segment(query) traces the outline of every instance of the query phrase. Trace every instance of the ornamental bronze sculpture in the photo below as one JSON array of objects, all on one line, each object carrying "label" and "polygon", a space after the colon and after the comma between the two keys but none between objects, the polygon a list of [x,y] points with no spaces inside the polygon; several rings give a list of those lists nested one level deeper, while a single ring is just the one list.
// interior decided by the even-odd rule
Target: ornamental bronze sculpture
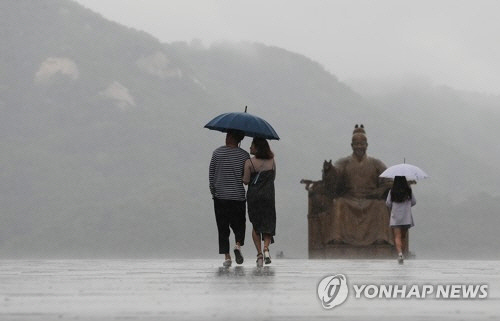
[{"label": "ornamental bronze sculpture", "polygon": [[353,153],[347,157],[341,158],[332,165],[332,161],[324,161],[321,181],[301,180],[308,192],[308,238],[309,258],[389,258],[394,256],[394,244],[392,231],[389,225],[389,218],[390,214],[385,204],[387,194],[392,184],[392,180],[378,177],[386,168],[383,162],[366,154],[368,144],[365,130],[363,125],[356,125],[353,132],[351,145]]}]

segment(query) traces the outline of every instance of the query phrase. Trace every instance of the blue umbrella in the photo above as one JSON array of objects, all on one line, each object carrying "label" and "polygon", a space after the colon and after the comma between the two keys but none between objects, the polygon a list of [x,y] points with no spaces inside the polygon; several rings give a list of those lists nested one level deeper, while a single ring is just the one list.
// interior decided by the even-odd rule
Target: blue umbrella
[{"label": "blue umbrella", "polygon": [[245,107],[245,112],[234,112],[221,114],[213,119],[203,127],[213,130],[224,132],[226,132],[231,129],[243,131],[245,136],[279,140],[279,136],[269,123],[260,117],[247,113]]}]

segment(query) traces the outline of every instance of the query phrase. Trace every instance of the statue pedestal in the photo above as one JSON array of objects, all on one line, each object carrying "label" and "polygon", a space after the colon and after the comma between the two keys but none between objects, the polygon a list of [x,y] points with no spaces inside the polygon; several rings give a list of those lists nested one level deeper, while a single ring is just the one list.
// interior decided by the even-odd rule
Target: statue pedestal
[{"label": "statue pedestal", "polygon": [[[397,255],[396,250],[394,245],[386,243],[380,244],[372,244],[363,246],[347,244],[324,243],[322,236],[325,228],[329,228],[329,222],[324,219],[330,216],[323,214],[317,215],[308,215],[308,249],[309,259],[394,259]],[[405,255],[407,258],[410,254],[407,247],[405,250]]]},{"label": "statue pedestal", "polygon": [[385,244],[364,246],[357,246],[346,244],[328,244],[321,248],[309,249],[309,259],[392,259],[396,257],[396,252],[394,246],[389,244]]}]

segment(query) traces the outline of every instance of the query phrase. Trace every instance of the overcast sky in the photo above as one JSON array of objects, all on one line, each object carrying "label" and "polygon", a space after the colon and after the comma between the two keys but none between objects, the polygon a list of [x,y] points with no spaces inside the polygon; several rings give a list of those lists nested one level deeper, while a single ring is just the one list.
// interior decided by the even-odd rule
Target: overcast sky
[{"label": "overcast sky", "polygon": [[318,62],[342,81],[349,82],[361,79],[398,79],[402,77],[421,78],[435,85],[446,85],[454,88],[489,93],[500,94],[500,18],[500,1],[492,0],[405,1],[399,0],[376,1],[278,0],[75,0],[83,5],[101,14],[106,18],[134,28],[148,32],[163,42],[201,40],[206,45],[223,40],[258,42],[283,48],[306,56]]}]

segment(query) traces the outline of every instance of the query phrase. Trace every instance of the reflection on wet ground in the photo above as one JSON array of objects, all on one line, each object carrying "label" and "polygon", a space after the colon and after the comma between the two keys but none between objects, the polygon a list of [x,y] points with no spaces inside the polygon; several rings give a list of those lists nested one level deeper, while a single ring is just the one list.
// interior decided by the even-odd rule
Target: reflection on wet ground
[{"label": "reflection on wet ground", "polygon": [[233,268],[223,267],[218,267],[216,275],[220,277],[243,277],[247,275],[257,277],[269,277],[274,276],[274,269],[270,266],[258,267],[250,268],[246,268],[243,266],[237,266]]}]

